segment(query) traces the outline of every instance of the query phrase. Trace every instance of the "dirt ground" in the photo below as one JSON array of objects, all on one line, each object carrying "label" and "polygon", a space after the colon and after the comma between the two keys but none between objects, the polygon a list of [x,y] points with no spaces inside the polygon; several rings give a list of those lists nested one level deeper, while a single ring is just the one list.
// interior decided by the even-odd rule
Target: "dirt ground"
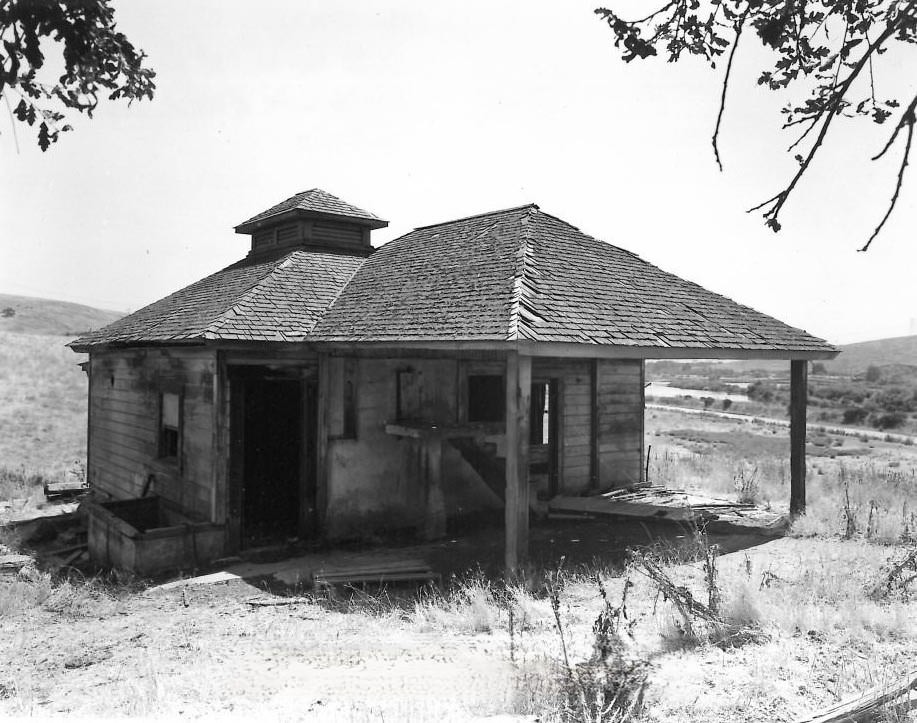
[{"label": "dirt ground", "polygon": [[[399,605],[283,597],[266,592],[263,580],[93,594],[77,587],[71,596],[50,597],[42,607],[0,618],[0,716],[232,716],[276,720],[470,720],[508,714],[523,719],[539,686],[519,671],[545,671],[561,655],[548,603],[536,595],[521,601],[518,614],[523,620],[512,642],[502,609],[469,596],[464,605],[425,607],[405,599]],[[917,627],[914,603],[865,608],[857,596],[832,599],[839,580],[867,575],[890,551],[868,544],[781,539],[721,557],[721,574],[727,586],[745,579],[754,590],[766,576],[772,583],[755,599],[769,635],[763,643],[723,649],[710,645],[684,647],[666,642],[667,615],[645,582],[638,579],[630,604],[635,624],[629,643],[652,661],[648,720],[784,721],[900,672],[913,665]],[[591,623],[600,605],[590,584],[580,581],[565,590],[563,607],[572,657],[586,654]],[[701,572],[688,564],[675,573],[694,585]],[[621,594],[621,578],[607,580],[611,597]]]},{"label": "dirt ground", "polygon": [[[497,574],[502,560],[502,529],[475,530],[428,545],[399,547],[396,554],[424,558],[444,573],[445,592],[436,594],[405,587],[313,597],[289,576],[264,573],[212,584],[180,584],[161,590],[144,581],[106,579],[52,583],[47,575],[0,574],[0,717],[233,717],[272,720],[530,720],[556,692],[562,649],[550,603],[536,583],[527,589],[492,587],[486,579],[452,579],[473,570]],[[912,477],[917,449],[881,441],[815,439],[810,456],[812,502],[835,506],[813,537],[773,538],[711,535],[709,541],[720,546],[720,584],[731,613],[748,619],[760,636],[740,646],[686,640],[678,631],[678,616],[648,580],[629,570],[628,628],[622,636],[628,655],[648,662],[645,721],[790,721],[906,672],[917,659],[917,600],[910,592],[875,601],[865,593],[903,546],[866,539],[864,524],[852,540],[842,540],[834,479],[844,464],[885,465]],[[628,546],[660,544],[670,549],[694,543],[692,532],[674,525],[606,520],[554,521],[532,525],[531,555],[536,568],[553,569],[562,556],[565,570],[600,572],[611,601],[622,599],[624,552]],[[712,493],[732,492],[733,464],[782,454],[784,440],[770,429],[705,420],[689,426],[683,417],[648,416],[648,440],[656,450],[684,456],[667,467],[654,460],[654,472],[670,471],[690,484],[719,480]],[[587,659],[594,641],[592,626],[603,604],[593,578],[574,575],[563,589],[560,610],[568,652],[573,662]],[[705,599],[702,565],[685,563],[668,568],[673,580]],[[777,476],[763,490],[777,507],[785,504],[785,488]],[[856,483],[871,495],[872,476]]]}]

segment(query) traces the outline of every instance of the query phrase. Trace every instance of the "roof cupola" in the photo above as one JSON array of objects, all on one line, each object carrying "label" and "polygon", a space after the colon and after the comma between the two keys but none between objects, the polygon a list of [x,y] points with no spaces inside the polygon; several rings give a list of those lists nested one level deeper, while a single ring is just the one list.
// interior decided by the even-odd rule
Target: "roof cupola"
[{"label": "roof cupola", "polygon": [[346,202],[321,189],[314,188],[297,194],[262,212],[235,227],[236,233],[252,235],[250,255],[265,253],[279,248],[304,247],[319,250],[343,252],[358,255],[369,255],[373,250],[369,240],[371,230],[388,226],[388,222],[368,212]]}]

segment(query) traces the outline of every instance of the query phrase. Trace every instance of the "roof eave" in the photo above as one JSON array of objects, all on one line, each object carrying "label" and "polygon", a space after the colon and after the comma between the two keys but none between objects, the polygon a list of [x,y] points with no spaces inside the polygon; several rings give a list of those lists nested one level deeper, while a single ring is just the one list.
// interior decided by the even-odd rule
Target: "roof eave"
[{"label": "roof eave", "polygon": [[347,222],[366,227],[372,230],[388,227],[389,222],[385,220],[344,214],[338,214],[313,211],[297,208],[292,208],[255,220],[251,219],[233,227],[236,234],[251,234],[262,228],[274,225],[288,219],[297,218],[306,218]]},{"label": "roof eave", "polygon": [[346,340],[322,339],[314,337],[306,340],[328,348],[360,347],[368,349],[422,349],[446,351],[513,351],[537,357],[596,358],[620,359],[698,359],[755,360],[829,360],[835,358],[841,351],[833,347],[818,349],[790,348],[782,349],[746,349],[722,347],[660,347],[524,340],[464,339],[442,340],[430,339],[351,341]]}]

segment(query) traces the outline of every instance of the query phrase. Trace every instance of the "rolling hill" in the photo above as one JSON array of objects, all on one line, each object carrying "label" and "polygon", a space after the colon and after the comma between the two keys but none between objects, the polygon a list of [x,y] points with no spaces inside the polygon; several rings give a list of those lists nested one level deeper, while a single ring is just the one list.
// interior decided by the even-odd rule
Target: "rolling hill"
[{"label": "rolling hill", "polygon": [[843,345],[841,354],[835,359],[825,364],[830,372],[849,374],[865,371],[869,366],[900,365],[917,366],[917,335],[911,335]]},{"label": "rolling hill", "polygon": [[[865,372],[869,366],[917,367],[917,334],[855,343],[840,346],[841,352],[835,359],[822,362],[830,374],[852,375]],[[729,361],[730,368],[738,372],[747,372],[753,370],[761,370],[775,374],[788,373],[790,364],[785,361],[763,360]]]},{"label": "rolling hill", "polygon": [[123,316],[123,312],[100,309],[75,303],[39,298],[4,294],[0,294],[0,332],[9,332],[44,335],[77,335],[86,331],[100,328]]}]

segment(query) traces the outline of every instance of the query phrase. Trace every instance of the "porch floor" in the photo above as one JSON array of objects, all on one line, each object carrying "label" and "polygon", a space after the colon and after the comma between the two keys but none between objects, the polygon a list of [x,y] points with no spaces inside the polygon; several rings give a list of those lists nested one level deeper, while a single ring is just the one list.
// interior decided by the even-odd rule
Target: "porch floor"
[{"label": "porch floor", "polygon": [[[476,574],[497,578],[502,576],[505,538],[502,526],[492,526],[438,541],[412,545],[321,550],[270,562],[243,562],[231,564],[209,574],[166,582],[150,590],[243,580],[259,590],[285,594],[291,591],[310,591],[315,572],[330,568],[399,566],[407,561],[421,560],[441,576],[446,585],[452,576],[461,577]],[[661,543],[675,547],[692,542],[692,533],[688,528],[667,521],[598,518],[550,519],[534,522],[530,531],[529,569],[556,569],[562,558],[564,568],[569,569],[586,564],[610,568],[623,567],[627,548]],[[719,545],[722,554],[752,547],[772,539],[774,535],[708,531],[709,543]]]}]

